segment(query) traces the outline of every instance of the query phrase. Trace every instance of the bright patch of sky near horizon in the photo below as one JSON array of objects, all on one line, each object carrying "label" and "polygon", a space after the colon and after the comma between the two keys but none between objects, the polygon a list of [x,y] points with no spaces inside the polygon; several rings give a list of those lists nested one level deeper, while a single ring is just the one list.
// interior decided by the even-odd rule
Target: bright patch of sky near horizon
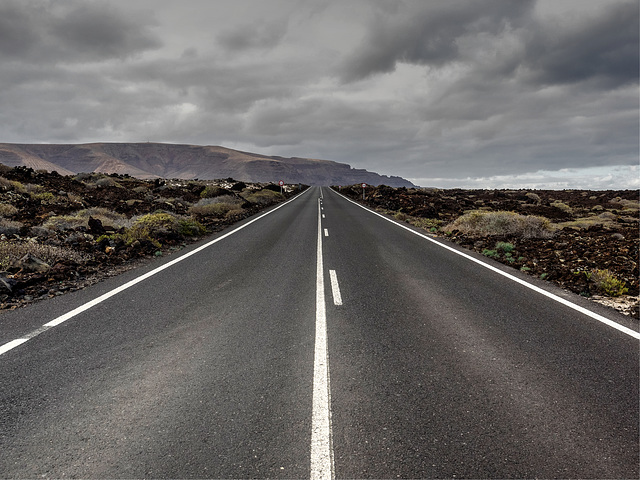
[{"label": "bright patch of sky near horizon", "polygon": [[0,5],[0,141],[19,143],[78,143],[100,141],[127,142],[148,141],[218,145],[266,154],[329,159],[389,175],[400,175],[424,186],[490,188],[639,188],[639,96],[638,92],[639,8],[637,0],[406,0],[297,1],[221,0],[103,0],[4,0]]}]

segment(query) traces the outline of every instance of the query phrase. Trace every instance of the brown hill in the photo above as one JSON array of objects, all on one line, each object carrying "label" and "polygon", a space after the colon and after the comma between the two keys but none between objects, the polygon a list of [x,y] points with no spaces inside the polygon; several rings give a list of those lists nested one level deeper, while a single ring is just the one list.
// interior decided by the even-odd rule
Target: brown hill
[{"label": "brown hill", "polygon": [[86,172],[95,172],[124,174],[143,179],[155,178],[206,179],[232,178],[249,182],[275,182],[282,180],[286,183],[301,183],[311,185],[343,185],[361,183],[376,185],[383,184],[396,187],[412,187],[411,182],[396,176],[389,177],[362,169],[353,169],[349,165],[332,161],[294,157],[286,158],[239,151],[217,146],[206,146],[152,143],[103,143],[81,144],[13,144],[0,143],[0,163],[13,167],[22,165],[37,169],[57,172],[64,175]]}]

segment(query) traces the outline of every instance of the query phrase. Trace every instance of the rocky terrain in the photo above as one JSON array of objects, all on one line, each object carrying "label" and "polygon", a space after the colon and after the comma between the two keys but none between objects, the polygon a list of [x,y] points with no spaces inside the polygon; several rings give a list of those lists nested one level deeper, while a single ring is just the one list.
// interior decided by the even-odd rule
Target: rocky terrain
[{"label": "rocky terrain", "polygon": [[168,255],[209,233],[218,231],[271,205],[284,200],[307,186],[286,184],[282,192],[278,185],[239,182],[230,178],[215,181],[143,180],[124,175],[82,174],[71,177],[25,167],[10,168],[0,164],[0,309],[10,309],[79,289],[147,261],[155,256]]},{"label": "rocky terrain", "polygon": [[[206,234],[218,231],[296,193],[303,186],[287,185],[281,195],[279,186],[266,183],[245,183],[228,178],[223,180],[141,180],[128,175],[91,173],[66,176],[26,167],[11,168],[0,164],[0,309],[11,309],[81,288],[161,255],[169,255]],[[380,187],[367,187],[364,203],[399,220],[408,222],[512,267],[613,307],[626,314],[638,317],[639,273],[639,191],[444,190]],[[361,185],[334,187],[355,200],[363,201]]]},{"label": "rocky terrain", "polygon": [[[461,245],[512,267],[554,283],[566,289],[617,309],[638,319],[639,271],[639,191],[521,190],[448,190],[393,188],[381,186],[367,188],[364,203],[383,212],[422,228],[434,235],[445,237]],[[341,193],[362,202],[363,190],[359,185],[340,188]]]},{"label": "rocky terrain", "polygon": [[62,175],[72,175],[82,172],[91,172],[125,174],[138,178],[147,179],[161,178],[200,179],[232,178],[247,182],[277,182],[281,180],[289,184],[300,183],[310,185],[320,185],[364,183],[375,185],[383,184],[400,187],[414,187],[410,182],[400,177],[389,177],[362,169],[355,169],[347,164],[332,161],[294,157],[286,158],[238,151],[218,146],[183,145],[159,143],[104,143],[82,144],[14,144],[0,143],[0,163],[11,167],[24,166],[39,170],[56,171]]}]

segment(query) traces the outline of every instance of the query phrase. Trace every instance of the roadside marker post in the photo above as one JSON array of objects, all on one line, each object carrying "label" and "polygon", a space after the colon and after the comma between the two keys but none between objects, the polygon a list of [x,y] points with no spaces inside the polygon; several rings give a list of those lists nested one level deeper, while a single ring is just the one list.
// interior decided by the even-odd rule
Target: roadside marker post
[{"label": "roadside marker post", "polygon": [[367,184],[366,183],[362,183],[363,193],[363,202],[365,199],[365,190],[367,186]]}]

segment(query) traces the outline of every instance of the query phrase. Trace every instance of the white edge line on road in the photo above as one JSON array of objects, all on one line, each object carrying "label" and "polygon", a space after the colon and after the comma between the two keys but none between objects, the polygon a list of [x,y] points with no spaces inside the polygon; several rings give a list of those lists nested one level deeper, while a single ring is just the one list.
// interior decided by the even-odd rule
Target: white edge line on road
[{"label": "white edge line on road", "polygon": [[596,320],[622,332],[636,339],[640,340],[640,333],[598,314],[547,291],[499,269],[467,254],[435,240],[428,236],[399,223],[354,201],[330,188],[333,192],[361,208],[388,221],[393,224],[427,240],[454,253],[474,262],[507,278],[564,305],[588,316]]},{"label": "white edge line on road", "polygon": [[10,350],[29,340],[29,338],[20,338],[11,341],[1,346],[0,347],[0,355],[1,355]]},{"label": "white edge line on road", "polygon": [[341,305],[343,304],[340,290],[336,272],[335,270],[329,270],[331,284],[334,302],[334,305]]},{"label": "white edge line on road", "polygon": [[0,347],[0,355],[1,355],[54,326],[60,325],[60,324],[116,295],[121,292],[178,263],[241,230],[251,224],[272,213],[303,195],[311,189],[308,189],[300,194],[270,210],[230,231],[201,246],[138,277],[62,315],[45,324],[41,327],[22,338],[8,342]]},{"label": "white edge line on road", "polygon": [[331,432],[330,390],[329,377],[329,368],[327,346],[326,308],[325,304],[323,259],[322,248],[322,229],[320,211],[319,206],[318,215],[317,261],[316,296],[316,319],[312,408],[312,424],[310,454],[310,480],[325,479],[332,479],[334,474]]}]

